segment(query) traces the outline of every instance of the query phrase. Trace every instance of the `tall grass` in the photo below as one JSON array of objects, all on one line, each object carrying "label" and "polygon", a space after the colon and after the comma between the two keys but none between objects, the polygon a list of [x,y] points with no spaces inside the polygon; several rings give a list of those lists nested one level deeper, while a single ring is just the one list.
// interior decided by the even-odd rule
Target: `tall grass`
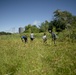
[{"label": "tall grass", "polygon": [[4,36],[0,36],[0,75],[76,75],[76,56],[75,58],[76,52],[76,44],[74,43],[75,44],[70,43],[67,41],[66,40],[62,42],[62,41],[57,40],[56,45],[53,44],[53,42],[50,37],[49,34],[47,35],[49,36],[47,42],[48,43],[43,43],[42,36],[44,34],[35,34],[35,38],[34,41],[31,42],[29,36],[29,34],[27,34],[28,36],[28,41],[25,45],[25,43],[21,41],[20,36],[20,35],[15,34],[17,35],[10,35]]}]

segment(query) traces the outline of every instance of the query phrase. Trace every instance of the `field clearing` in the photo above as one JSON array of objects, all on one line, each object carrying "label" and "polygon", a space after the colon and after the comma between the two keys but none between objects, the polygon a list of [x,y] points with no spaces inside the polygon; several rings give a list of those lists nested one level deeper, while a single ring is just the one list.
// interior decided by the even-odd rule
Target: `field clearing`
[{"label": "field clearing", "polygon": [[35,39],[32,43],[28,37],[28,41],[25,45],[25,43],[21,41],[20,36],[21,35],[6,35],[8,36],[3,35],[5,36],[0,36],[0,75],[76,75],[76,43],[71,43],[67,41],[63,41],[63,42],[57,40],[57,41],[56,45],[54,45],[52,40],[50,39],[52,38],[48,38],[47,43],[43,43],[41,36],[40,34],[40,38],[35,38]]}]

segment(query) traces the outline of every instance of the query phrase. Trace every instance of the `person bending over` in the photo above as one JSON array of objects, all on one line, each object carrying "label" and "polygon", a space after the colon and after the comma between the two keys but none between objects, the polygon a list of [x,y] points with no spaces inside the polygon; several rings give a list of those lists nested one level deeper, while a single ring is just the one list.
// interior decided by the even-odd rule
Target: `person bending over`
[{"label": "person bending over", "polygon": [[46,34],[45,32],[43,36],[42,39],[43,37],[43,42],[47,42],[47,39]]},{"label": "person bending over", "polygon": [[26,35],[21,37],[22,43],[24,40],[26,44],[27,40],[27,36]]}]

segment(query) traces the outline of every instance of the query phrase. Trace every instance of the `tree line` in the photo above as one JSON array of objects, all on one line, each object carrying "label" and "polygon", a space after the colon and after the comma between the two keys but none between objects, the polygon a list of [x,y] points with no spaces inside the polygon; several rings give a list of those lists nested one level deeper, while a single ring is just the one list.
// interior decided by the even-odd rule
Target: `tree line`
[{"label": "tree line", "polygon": [[0,32],[0,35],[11,35],[13,33],[5,32]]},{"label": "tree line", "polygon": [[30,33],[28,32],[33,32],[37,33],[40,32],[38,33],[43,32],[48,32],[48,30],[52,30],[53,31],[54,30],[59,33],[60,32],[61,32],[66,29],[71,31],[72,32],[76,31],[75,26],[76,28],[76,16],[72,15],[73,14],[67,11],[62,11],[58,9],[59,10],[54,11],[53,14],[54,14],[53,17],[52,21],[48,22],[46,19],[46,21],[41,23],[41,26],[40,24],[38,28],[36,25],[32,25],[30,24],[26,26],[25,27],[25,31],[23,32],[28,33],[26,32]]},{"label": "tree line", "polygon": [[32,25],[30,24],[26,26],[25,27],[25,31],[23,32],[27,33],[34,32],[35,33],[48,32],[49,30],[57,32],[58,35],[61,31],[63,34],[63,31],[67,31],[65,33],[69,32],[67,33],[69,34],[63,36],[66,37],[66,36],[70,39],[75,40],[76,38],[76,16],[71,13],[67,11],[63,11],[58,9],[54,11],[53,14],[53,18],[49,23],[46,19],[46,21],[41,23],[41,26],[40,24],[38,28],[36,25]]}]

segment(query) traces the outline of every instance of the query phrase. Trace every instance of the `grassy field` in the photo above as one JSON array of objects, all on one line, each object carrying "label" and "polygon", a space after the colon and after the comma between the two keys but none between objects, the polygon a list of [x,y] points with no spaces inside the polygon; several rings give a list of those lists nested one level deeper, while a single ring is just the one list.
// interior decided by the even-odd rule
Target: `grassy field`
[{"label": "grassy field", "polygon": [[[38,35],[35,35],[36,37],[33,42],[30,42],[30,38],[28,38],[28,41],[25,45],[25,43],[21,41],[20,36],[19,34],[14,34],[16,35],[10,35],[4,36],[6,35],[0,36],[0,75],[76,75],[76,43],[71,43],[66,40],[60,41],[62,40],[57,40],[56,45],[53,44],[53,41],[52,41],[50,36],[48,35],[49,36],[47,42],[48,43],[43,43],[42,39],[42,35],[41,33],[38,37]],[[29,34],[28,35],[29,37]]]}]

